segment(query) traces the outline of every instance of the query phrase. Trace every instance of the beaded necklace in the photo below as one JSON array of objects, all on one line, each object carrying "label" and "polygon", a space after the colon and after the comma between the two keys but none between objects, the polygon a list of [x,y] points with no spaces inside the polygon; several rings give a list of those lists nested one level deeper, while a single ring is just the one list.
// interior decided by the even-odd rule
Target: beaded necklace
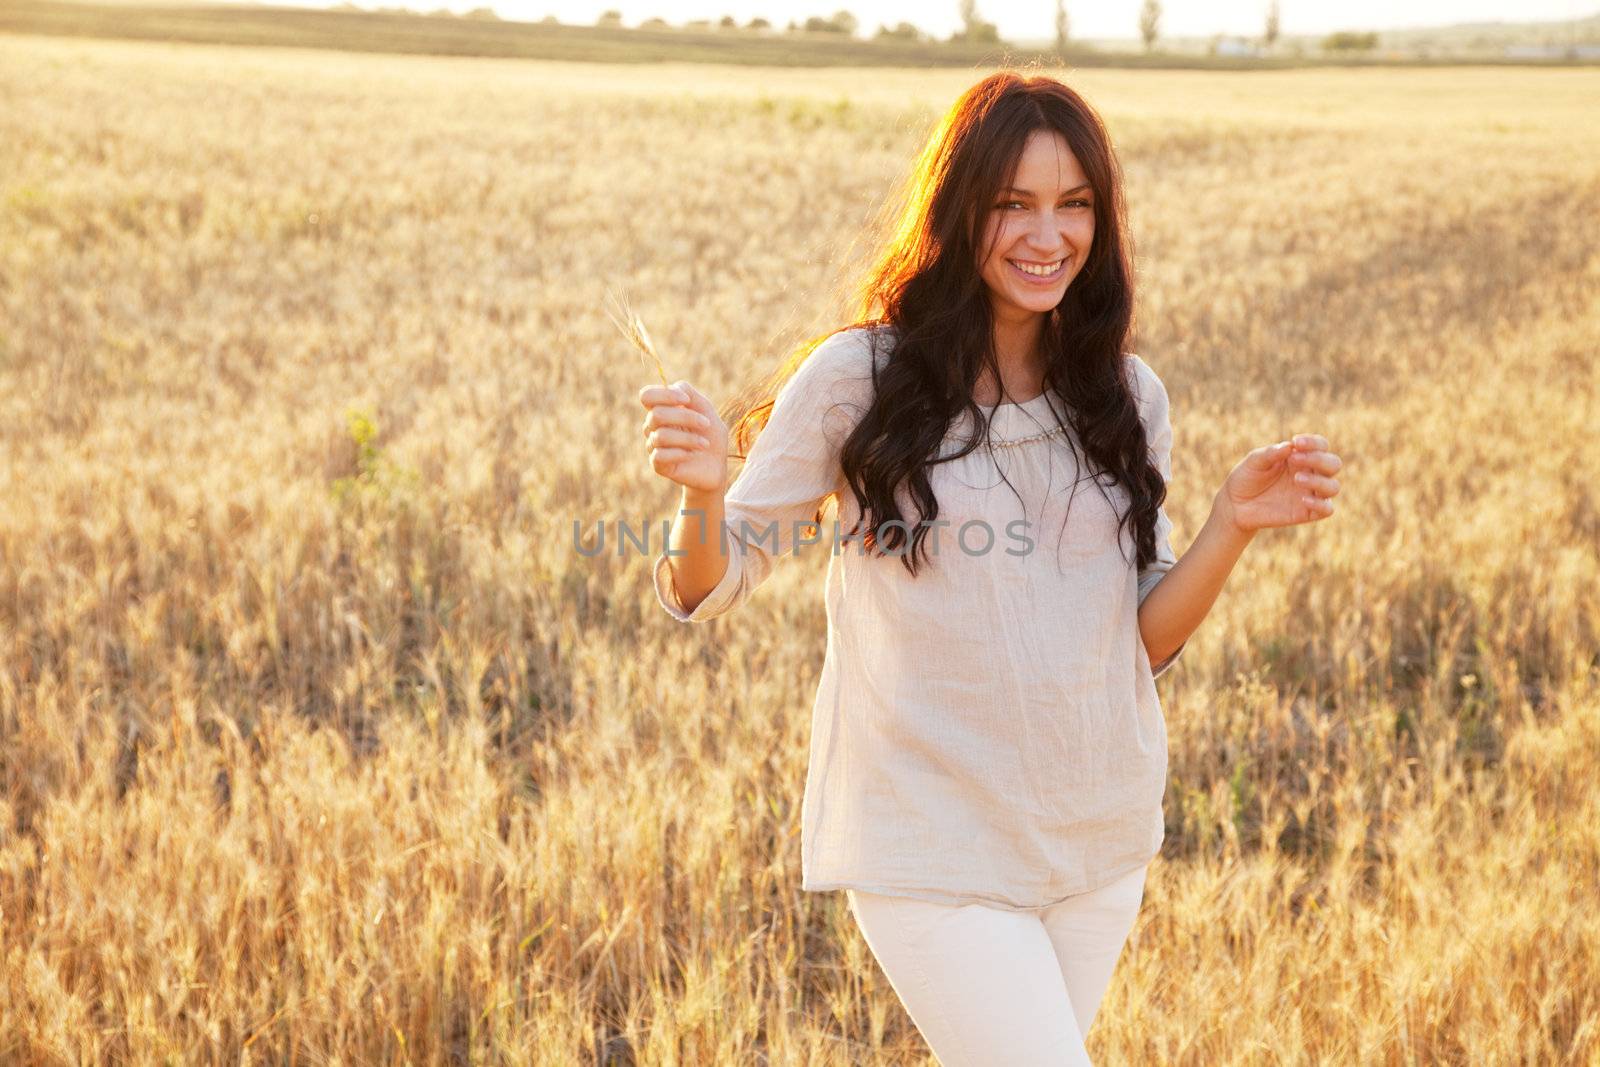
[{"label": "beaded necklace", "polygon": [[1057,426],[1036,433],[1013,439],[986,442],[986,447],[991,449],[1008,448],[1058,435],[1064,435],[1066,431],[1064,427]]}]

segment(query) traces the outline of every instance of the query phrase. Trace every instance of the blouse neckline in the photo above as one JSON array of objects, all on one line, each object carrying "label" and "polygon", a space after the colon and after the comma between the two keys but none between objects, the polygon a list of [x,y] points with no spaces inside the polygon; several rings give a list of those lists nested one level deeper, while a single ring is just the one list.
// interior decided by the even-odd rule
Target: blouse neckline
[{"label": "blouse neckline", "polygon": [[1057,423],[1056,412],[1052,409],[1053,390],[1047,390],[1035,397],[1021,402],[1010,402],[983,409],[990,413],[993,430],[1005,431],[1008,436],[1012,430],[1035,430],[1053,428]]},{"label": "blouse neckline", "polygon": [[[1052,389],[1026,401],[1001,403],[992,407],[977,405],[990,421],[987,441],[997,446],[1008,447],[1028,442],[1049,439],[1064,433],[1061,423],[1065,416],[1058,403],[1053,410],[1052,400],[1059,397]],[[952,433],[959,438],[964,437],[969,422],[965,416],[952,426]]]}]

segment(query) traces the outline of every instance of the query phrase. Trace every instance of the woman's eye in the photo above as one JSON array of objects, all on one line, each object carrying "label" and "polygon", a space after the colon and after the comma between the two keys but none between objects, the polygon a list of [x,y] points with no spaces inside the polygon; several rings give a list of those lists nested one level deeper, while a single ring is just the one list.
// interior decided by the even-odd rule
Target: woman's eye
[{"label": "woman's eye", "polygon": [[[1007,201],[997,205],[997,210],[1004,210],[1014,208],[1022,209],[1027,206],[1017,201]],[[1091,206],[1089,201],[1081,199],[1076,199],[1067,202],[1062,206],[1078,206],[1087,207]]]}]

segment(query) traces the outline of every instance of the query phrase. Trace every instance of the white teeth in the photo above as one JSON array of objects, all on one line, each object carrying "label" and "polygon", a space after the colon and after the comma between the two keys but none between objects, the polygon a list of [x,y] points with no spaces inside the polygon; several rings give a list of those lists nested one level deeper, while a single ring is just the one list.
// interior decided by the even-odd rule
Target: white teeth
[{"label": "white teeth", "polygon": [[1023,271],[1032,275],[1041,276],[1047,276],[1054,273],[1061,265],[1065,261],[1058,261],[1047,266],[1040,266],[1022,263],[1017,261],[1011,261]]}]

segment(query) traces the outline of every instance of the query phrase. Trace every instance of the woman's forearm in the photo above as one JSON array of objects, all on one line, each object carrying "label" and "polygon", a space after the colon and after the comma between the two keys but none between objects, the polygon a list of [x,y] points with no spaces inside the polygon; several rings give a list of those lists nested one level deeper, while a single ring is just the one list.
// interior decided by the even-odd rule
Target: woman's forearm
[{"label": "woman's forearm", "polygon": [[724,493],[683,488],[679,513],[672,524],[666,554],[674,585],[683,608],[691,613],[724,577],[729,560],[722,548],[721,528],[724,521]]},{"label": "woman's forearm", "polygon": [[1241,529],[1235,521],[1226,495],[1219,491],[1207,520],[1187,550],[1148,594],[1140,607],[1138,618],[1140,632],[1151,663],[1159,663],[1186,642],[1209,612],[1237,561],[1253,539],[1255,531]]}]

